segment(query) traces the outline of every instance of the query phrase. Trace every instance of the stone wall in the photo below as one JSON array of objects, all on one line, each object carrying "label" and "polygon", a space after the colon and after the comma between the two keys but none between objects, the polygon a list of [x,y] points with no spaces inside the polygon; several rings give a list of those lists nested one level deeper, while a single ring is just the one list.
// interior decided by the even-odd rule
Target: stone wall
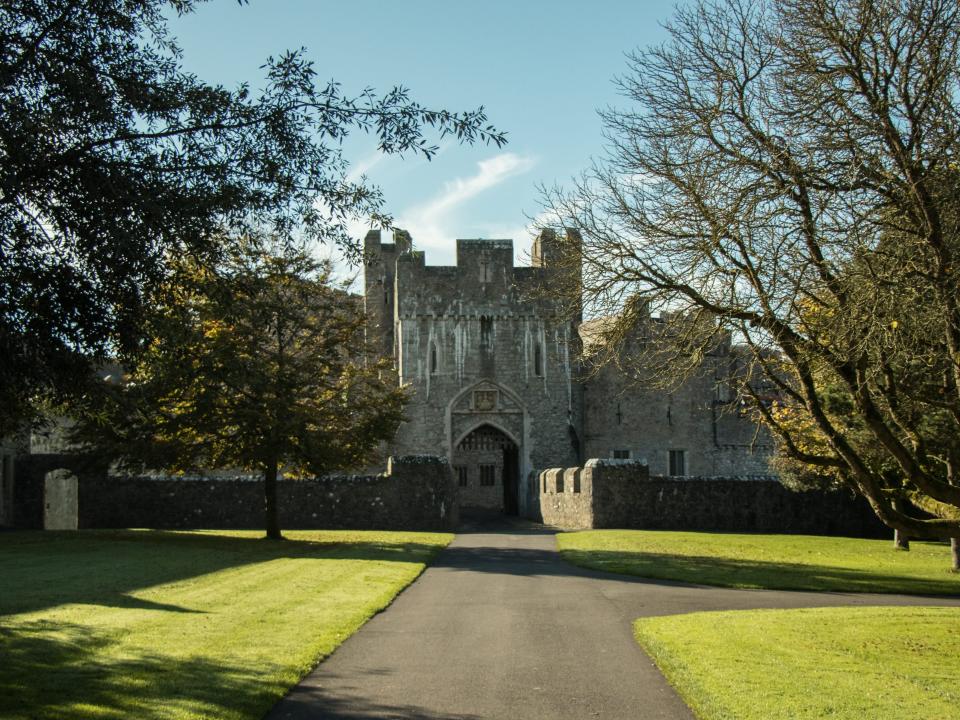
[{"label": "stone wall", "polygon": [[[701,361],[695,372],[668,392],[659,386],[657,372],[648,376],[630,365],[672,327],[670,318],[662,320],[645,315],[621,349],[621,360],[593,368],[584,384],[584,458],[624,457],[647,462],[653,474],[669,476],[671,451],[682,457],[684,468],[675,474],[687,476],[769,475],[768,462],[774,446],[770,435],[743,413],[730,382],[746,372],[743,360],[731,346],[729,337],[722,339]],[[603,320],[585,323],[583,332],[588,346],[592,333],[602,332]]]},{"label": "stone wall", "polygon": [[87,458],[63,453],[49,453],[45,454],[23,454],[16,456],[13,464],[12,501],[7,524],[12,527],[27,529],[42,529],[44,524],[44,477],[48,472],[61,468],[69,470],[79,478],[82,487],[83,482],[94,481],[106,474],[105,469]]},{"label": "stone wall", "polygon": [[[503,450],[498,449],[476,449],[454,452],[454,473],[458,476],[463,473],[463,482],[459,484],[460,507],[503,510],[504,502],[503,476],[504,464]],[[485,485],[481,476],[483,466],[493,468],[493,485]]]},{"label": "stone wall", "polygon": [[[18,460],[14,527],[39,528],[43,526],[43,476],[49,470],[65,466],[77,474],[79,481],[79,528],[112,528],[141,527],[163,529],[261,529],[264,525],[263,481],[225,478],[183,479],[108,476],[67,456],[34,456]],[[454,529],[459,521],[457,489],[445,459],[433,457],[391,457],[385,474],[280,481],[278,489],[281,528],[290,529],[363,529],[443,531]]]},{"label": "stone wall", "polygon": [[592,488],[593,468],[555,468],[543,471],[539,476],[541,516],[545,524],[565,529],[589,529],[595,527]]},{"label": "stone wall", "polygon": [[541,513],[545,524],[567,529],[613,528],[816,534],[867,537],[888,537],[891,531],[876,519],[866,502],[841,492],[792,492],[772,478],[755,476],[676,478],[650,475],[647,466],[638,462],[589,461],[585,467],[546,470],[539,475]]}]

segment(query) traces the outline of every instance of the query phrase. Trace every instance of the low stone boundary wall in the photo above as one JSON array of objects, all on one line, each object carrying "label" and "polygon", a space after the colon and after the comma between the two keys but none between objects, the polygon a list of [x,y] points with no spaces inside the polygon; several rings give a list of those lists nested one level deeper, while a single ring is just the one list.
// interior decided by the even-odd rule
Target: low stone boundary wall
[{"label": "low stone boundary wall", "polygon": [[[212,478],[192,479],[108,476],[64,456],[27,456],[18,461],[15,477],[15,527],[38,528],[43,526],[43,475],[51,469],[65,467],[76,473],[79,481],[78,520],[79,528],[116,528],[139,527],[162,529],[260,529],[264,527],[263,480]],[[445,459],[431,456],[390,457],[385,475],[335,476],[304,480],[283,480],[278,483],[279,517],[283,529],[364,529],[446,531],[454,529],[459,521],[457,488]]]},{"label": "low stone boundary wall", "polygon": [[683,478],[651,476],[646,465],[638,462],[588,461],[584,467],[549,469],[539,474],[540,506],[544,523],[565,529],[613,528],[636,529],[702,530],[836,535],[866,537],[888,537],[892,532],[877,519],[865,501],[841,492],[793,492],[771,477],[699,477]]}]

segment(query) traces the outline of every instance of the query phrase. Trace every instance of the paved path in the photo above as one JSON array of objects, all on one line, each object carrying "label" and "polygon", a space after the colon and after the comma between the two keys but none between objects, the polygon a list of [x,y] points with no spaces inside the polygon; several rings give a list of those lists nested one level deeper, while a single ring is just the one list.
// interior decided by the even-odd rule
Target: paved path
[{"label": "paved path", "polygon": [[633,640],[631,626],[634,618],[702,610],[850,605],[907,604],[960,605],[960,599],[920,598],[906,596],[735,590],[617,576],[573,567],[562,561],[555,549],[554,531],[518,522],[499,527],[466,527],[419,580],[401,594],[388,610],[372,619],[277,704],[266,720],[299,720],[376,718],[438,720],[496,719],[531,720],[536,718],[692,720],[692,714]]}]

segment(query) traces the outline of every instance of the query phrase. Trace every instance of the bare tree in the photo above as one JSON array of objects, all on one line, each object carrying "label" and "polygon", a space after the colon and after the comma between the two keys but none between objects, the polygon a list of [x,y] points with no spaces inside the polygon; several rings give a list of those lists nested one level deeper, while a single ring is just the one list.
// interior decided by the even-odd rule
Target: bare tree
[{"label": "bare tree", "polygon": [[[593,311],[621,318],[609,338],[623,337],[643,307],[687,312],[715,330],[682,334],[681,355],[694,356],[727,330],[750,349],[756,377],[779,388],[780,404],[763,403],[752,380],[740,388],[778,440],[781,453],[862,493],[883,522],[913,537],[960,537],[960,483],[956,474],[960,432],[960,322],[958,210],[958,5],[951,0],[730,0],[681,8],[667,26],[668,42],[630,55],[629,72],[617,81],[630,107],[604,111],[608,153],[571,187],[543,193],[554,222],[575,229],[566,254],[572,268],[582,263],[582,277],[569,280]],[[910,510],[907,498],[931,515]],[[830,405],[830,392],[846,401]]]}]

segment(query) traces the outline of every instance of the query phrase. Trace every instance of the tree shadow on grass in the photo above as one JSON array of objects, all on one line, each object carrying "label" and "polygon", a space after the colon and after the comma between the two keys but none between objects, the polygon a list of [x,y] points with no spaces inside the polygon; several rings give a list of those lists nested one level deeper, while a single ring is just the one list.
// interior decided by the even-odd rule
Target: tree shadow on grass
[{"label": "tree shadow on grass", "polygon": [[886,572],[808,564],[758,561],[702,556],[686,556],[666,554],[616,551],[564,549],[559,552],[564,559],[579,567],[632,576],[734,588],[758,588],[783,590],[842,592],[899,593],[906,594],[960,596],[960,577],[950,574],[945,564],[943,579],[913,577]]},{"label": "tree shadow on grass", "polygon": [[[155,717],[262,718],[288,690],[287,684],[277,679],[276,667],[236,666],[215,657],[182,658],[148,653],[123,658],[111,654],[112,639],[82,626],[59,622],[38,621],[0,628],[0,654],[3,669],[0,673],[0,716],[8,720],[54,720],[89,717],[144,720]],[[326,706],[329,712],[311,717],[388,718],[434,718],[417,707],[386,707],[354,701],[347,705],[332,696]]]},{"label": "tree shadow on grass", "polygon": [[186,608],[133,597],[129,593],[162,584],[204,575],[226,569],[284,558],[291,558],[426,563],[441,549],[437,546],[418,542],[394,543],[354,539],[350,542],[320,542],[309,540],[268,541],[253,536],[239,537],[200,533],[181,533],[166,531],[82,531],[71,533],[29,532],[6,535],[0,543],[0,576],[3,580],[4,592],[0,593],[0,616],[35,611],[67,603],[94,604],[112,607],[161,610],[175,612],[194,612]]}]

